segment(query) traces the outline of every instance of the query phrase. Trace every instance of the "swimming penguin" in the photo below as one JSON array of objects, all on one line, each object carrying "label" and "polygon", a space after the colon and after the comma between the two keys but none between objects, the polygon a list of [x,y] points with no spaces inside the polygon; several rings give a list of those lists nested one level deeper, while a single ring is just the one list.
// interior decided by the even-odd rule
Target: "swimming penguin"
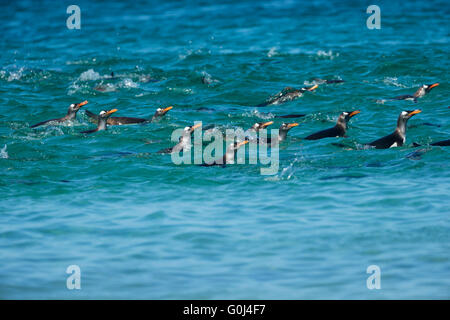
[{"label": "swimming penguin", "polygon": [[71,104],[68,109],[67,115],[61,118],[53,119],[41,122],[30,127],[33,128],[46,124],[54,124],[76,119],[76,115],[78,111],[80,108],[88,103],[88,101],[83,101],[83,102],[75,104]]},{"label": "swimming penguin", "polygon": [[298,123],[284,123],[280,126],[279,131],[278,138],[279,139],[275,140],[270,137],[264,139],[262,138],[258,139],[258,143],[265,143],[270,144],[278,142],[285,141],[287,137],[287,135],[290,129],[299,125]]},{"label": "swimming penguin", "polygon": [[428,93],[435,87],[439,85],[439,83],[428,84],[430,85],[425,84],[423,85],[412,95],[402,95],[391,98],[389,99],[398,100],[410,100],[416,102],[417,102],[417,99],[422,97],[426,95]]},{"label": "swimming penguin", "polygon": [[229,145],[227,148],[225,155],[219,159],[215,160],[213,163],[209,164],[205,163],[206,164],[202,164],[199,166],[207,166],[205,167],[212,166],[220,166],[225,167],[227,163],[228,164],[234,164],[235,162],[234,157],[235,159],[235,152],[242,146],[248,143],[249,141],[250,140],[245,140],[241,142],[235,142]]},{"label": "swimming penguin", "polygon": [[111,115],[112,114],[118,110],[116,109],[111,109],[113,110],[105,111],[101,111],[99,114],[98,119],[98,123],[97,128],[90,130],[79,132],[82,133],[87,133],[85,134],[93,133],[99,131],[108,129],[107,128],[107,120]]},{"label": "swimming penguin", "polygon": [[275,105],[283,103],[294,100],[295,99],[302,96],[306,91],[311,91],[315,90],[318,86],[317,84],[310,87],[305,87],[300,89],[296,89],[291,87],[287,87],[264,103],[257,105],[257,107],[262,107],[270,105]]},{"label": "swimming penguin", "polygon": [[401,146],[405,143],[406,139],[406,125],[408,120],[413,116],[421,112],[421,109],[410,111],[402,111],[398,117],[397,126],[396,130],[391,134],[379,139],[369,143],[369,146],[373,146],[377,149],[384,149]]},{"label": "swimming penguin", "polygon": [[316,140],[331,137],[345,137],[346,132],[347,128],[347,125],[350,119],[357,114],[361,112],[358,110],[355,111],[347,112],[342,112],[339,117],[335,126],[331,128],[323,130],[308,136],[304,139],[309,140]]},{"label": "swimming penguin", "polygon": [[178,153],[181,151],[186,150],[190,150],[191,148],[191,134],[198,128],[202,126],[202,124],[200,123],[193,126],[191,126],[185,127],[183,133],[179,139],[179,143],[172,147],[160,150],[156,153],[165,153],[163,154],[172,153]]},{"label": "swimming penguin", "polygon": [[[167,112],[173,108],[171,105],[170,107],[164,108],[158,108],[153,116],[150,120],[148,119],[141,118],[125,117],[112,117],[107,119],[107,124],[110,125],[118,125],[135,124],[147,122],[152,122],[164,116]],[[96,115],[88,110],[86,110],[86,115],[92,119],[94,119],[98,121],[98,115]]]}]

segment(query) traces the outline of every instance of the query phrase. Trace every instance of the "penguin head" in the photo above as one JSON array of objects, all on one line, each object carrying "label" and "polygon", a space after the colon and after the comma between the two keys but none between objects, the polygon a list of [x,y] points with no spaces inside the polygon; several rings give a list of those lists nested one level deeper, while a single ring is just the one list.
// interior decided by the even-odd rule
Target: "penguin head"
[{"label": "penguin head", "polygon": [[116,109],[111,109],[113,110],[108,110],[106,111],[102,110],[99,114],[100,117],[105,119],[109,117],[118,110]]},{"label": "penguin head", "polygon": [[203,124],[199,123],[197,124],[196,124],[192,126],[188,126],[184,128],[184,133],[186,134],[190,134],[196,130],[197,129],[201,127],[202,125]]},{"label": "penguin head", "polygon": [[237,150],[242,146],[250,142],[248,141],[250,140],[246,139],[240,142],[235,142],[229,145],[228,149],[231,150]]},{"label": "penguin head", "polygon": [[273,124],[273,121],[271,121],[267,122],[256,123],[250,128],[253,130],[257,131],[257,132],[263,129],[264,129],[270,125]]},{"label": "penguin head", "polygon": [[287,132],[288,131],[294,127],[300,125],[297,123],[283,123],[280,127],[279,131],[283,131]]},{"label": "penguin head", "polygon": [[76,113],[80,108],[88,103],[87,99],[86,101],[84,101],[80,103],[74,103],[70,104],[68,111],[68,113]]},{"label": "penguin head", "polygon": [[349,120],[355,115],[360,113],[360,110],[357,110],[353,111],[346,111],[341,113],[338,119],[338,123],[348,123]]},{"label": "penguin head", "polygon": [[421,87],[428,93],[432,89],[437,86],[439,86],[439,83],[435,83],[431,84],[425,84]]},{"label": "penguin head", "polygon": [[174,107],[170,106],[166,108],[158,108],[155,113],[155,116],[164,116],[167,112],[173,108]]},{"label": "penguin head", "polygon": [[407,120],[416,114],[423,112],[419,109],[415,109],[417,110],[408,110],[402,111],[399,117],[400,118],[406,120]]}]

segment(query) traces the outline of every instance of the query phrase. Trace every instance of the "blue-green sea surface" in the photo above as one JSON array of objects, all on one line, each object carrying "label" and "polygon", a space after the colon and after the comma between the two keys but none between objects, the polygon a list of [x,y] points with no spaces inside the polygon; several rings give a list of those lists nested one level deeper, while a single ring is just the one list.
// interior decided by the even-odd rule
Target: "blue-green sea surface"
[{"label": "blue-green sea surface", "polygon": [[[0,299],[344,299],[450,299],[449,147],[428,147],[429,143],[450,138],[448,1],[376,1],[381,10],[381,29],[366,28],[368,1],[163,1],[75,1],[81,10],[81,30],[66,27],[68,1],[15,1],[0,3]],[[256,122],[274,121],[273,128],[278,128],[283,121],[298,121],[280,147],[280,169],[273,175],[261,175],[262,164],[231,165],[224,168],[173,164],[170,155],[157,154],[158,150],[172,146],[171,131],[193,124],[196,120],[223,130],[240,127],[247,129]],[[117,126],[88,136],[78,133],[94,127],[83,110],[95,111],[117,108],[117,116],[150,117],[158,107],[174,106],[162,120],[145,125]],[[363,144],[393,132],[400,111],[418,109],[423,110],[409,121],[405,146],[384,150],[366,149]],[[254,107],[288,86],[299,88],[313,84],[313,78],[346,80],[340,84],[320,84],[318,88],[291,102],[260,108]],[[334,138],[312,141],[301,139],[312,133],[333,126],[341,111],[362,110],[350,122],[347,138]],[[78,114],[76,121],[60,126],[29,127],[34,123],[65,115],[69,104],[89,100]],[[421,84],[441,83],[416,103],[409,101],[376,101],[403,94],[413,94]],[[68,290],[66,267],[77,264],[81,271],[81,290]],[[381,270],[381,289],[368,290],[366,269],[373,264]],[[307,114],[304,118],[282,119],[276,115]],[[414,142],[425,146],[414,149]]]}]

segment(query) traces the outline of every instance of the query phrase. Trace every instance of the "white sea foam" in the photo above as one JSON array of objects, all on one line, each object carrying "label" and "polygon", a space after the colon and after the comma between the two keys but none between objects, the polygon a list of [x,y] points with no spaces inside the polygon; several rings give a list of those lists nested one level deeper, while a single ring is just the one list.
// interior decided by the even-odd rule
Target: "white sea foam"
[{"label": "white sea foam", "polygon": [[406,88],[408,87],[398,82],[398,78],[396,77],[387,77],[382,81],[387,85],[392,85],[397,87]]},{"label": "white sea foam", "polygon": [[270,48],[269,52],[268,50],[267,56],[270,57],[274,56],[278,54],[277,49],[277,47],[274,47]]},{"label": "white sea foam", "polygon": [[9,157],[7,150],[7,145],[5,144],[3,148],[0,151],[0,158],[3,159],[8,159]]},{"label": "white sea foam", "polygon": [[321,50],[318,50],[316,54],[318,57],[322,57],[329,58],[331,60],[335,59],[334,58],[339,56],[339,53],[333,53],[333,51],[331,50],[325,51]]},{"label": "white sea foam", "polygon": [[137,88],[138,86],[139,85],[132,80],[128,78],[127,78],[125,79],[120,83],[120,87],[129,88]]},{"label": "white sea foam", "polygon": [[86,71],[80,74],[79,79],[81,81],[86,81],[97,80],[101,78],[100,74],[99,73],[94,71],[93,69],[90,69]]},{"label": "white sea foam", "polygon": [[[11,71],[9,71],[9,74],[7,78],[7,81],[10,82],[21,79],[24,73],[24,67],[22,67],[17,70]],[[2,73],[2,77],[6,77],[7,72],[3,72],[5,73]]]}]

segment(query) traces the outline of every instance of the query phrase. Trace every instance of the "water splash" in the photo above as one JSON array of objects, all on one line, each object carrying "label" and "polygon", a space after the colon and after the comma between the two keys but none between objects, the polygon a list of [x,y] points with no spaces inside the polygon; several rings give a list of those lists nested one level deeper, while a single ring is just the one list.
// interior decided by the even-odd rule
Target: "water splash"
[{"label": "water splash", "polygon": [[9,157],[8,153],[7,152],[7,145],[5,144],[3,148],[0,151],[0,158],[3,159],[8,159]]},{"label": "water splash", "polygon": [[88,81],[97,80],[101,78],[101,75],[97,72],[96,72],[92,69],[90,69],[82,73],[81,74],[78,79],[81,81]]}]

